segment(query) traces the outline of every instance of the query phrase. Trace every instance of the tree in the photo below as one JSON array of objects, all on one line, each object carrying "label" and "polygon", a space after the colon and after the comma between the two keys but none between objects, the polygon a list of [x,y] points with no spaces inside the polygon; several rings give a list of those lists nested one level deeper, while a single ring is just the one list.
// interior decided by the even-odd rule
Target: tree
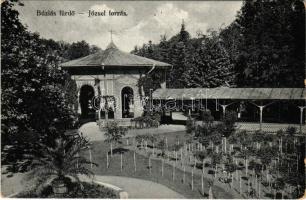
[{"label": "tree", "polygon": [[1,100],[2,114],[1,133],[2,163],[11,166],[9,169],[16,171],[23,170],[27,170],[32,161],[30,156],[33,152],[41,143],[53,148],[56,139],[64,136],[65,130],[72,128],[76,120],[75,115],[68,102],[65,98],[67,91],[63,89],[66,82],[67,73],[61,70],[57,65],[62,59],[57,52],[50,49],[57,46],[52,41],[41,40],[39,35],[28,32],[24,26],[20,23],[17,11],[13,9],[13,5],[18,1],[4,1],[1,6],[1,20],[2,24],[1,29],[2,49],[1,53],[2,93]]},{"label": "tree", "polygon": [[193,58],[189,68],[184,75],[184,83],[189,87],[216,87],[225,86],[227,87],[235,85],[234,82],[234,77],[233,64],[230,58],[230,54],[228,52],[225,48],[222,40],[216,31],[210,31],[208,35],[201,38],[196,42],[193,53]]},{"label": "tree", "polygon": [[72,177],[77,183],[82,184],[79,178],[79,174],[88,176],[92,176],[94,174],[85,166],[91,164],[96,164],[89,161],[83,156],[81,156],[81,152],[89,146],[88,141],[84,138],[80,137],[78,138],[70,138],[66,139],[60,138],[56,140],[56,144],[52,148],[48,146],[43,144],[39,144],[39,148],[35,149],[35,153],[33,156],[33,164],[31,168],[31,172],[27,176],[35,181],[36,187],[35,187],[38,192],[51,182],[56,188],[62,183],[66,188],[71,182]]},{"label": "tree", "polygon": [[106,131],[105,133],[106,139],[105,141],[109,143],[110,143],[111,147],[111,156],[113,153],[113,146],[111,145],[115,144],[119,143],[119,142],[126,133],[127,130],[124,127],[118,126],[118,122],[114,121],[108,121],[106,124],[106,128],[105,126]]},{"label": "tree", "polygon": [[68,52],[68,56],[69,60],[75,59],[89,55],[91,50],[89,44],[83,40],[83,41],[78,42],[74,43],[69,47]]},{"label": "tree", "polygon": [[235,61],[235,69],[238,74],[237,81],[238,86],[249,87],[303,87],[304,71],[304,63],[305,65],[304,55],[305,35],[300,33],[304,31],[305,23],[304,13],[305,11],[303,2],[298,0],[292,0],[266,1],[262,0],[256,1],[246,0],[241,10],[236,19],[224,32],[223,36],[227,41],[228,47],[233,49],[232,54]]}]

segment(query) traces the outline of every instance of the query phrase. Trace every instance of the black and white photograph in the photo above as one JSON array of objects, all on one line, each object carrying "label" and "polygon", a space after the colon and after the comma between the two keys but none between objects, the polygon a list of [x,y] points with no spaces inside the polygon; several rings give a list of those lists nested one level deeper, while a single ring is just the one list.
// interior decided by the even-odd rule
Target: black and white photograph
[{"label": "black and white photograph", "polygon": [[127,1],[93,0],[1,0],[1,198],[112,199],[305,199],[305,185],[306,97],[305,38],[305,0],[236,0],[162,1],[140,0]]}]

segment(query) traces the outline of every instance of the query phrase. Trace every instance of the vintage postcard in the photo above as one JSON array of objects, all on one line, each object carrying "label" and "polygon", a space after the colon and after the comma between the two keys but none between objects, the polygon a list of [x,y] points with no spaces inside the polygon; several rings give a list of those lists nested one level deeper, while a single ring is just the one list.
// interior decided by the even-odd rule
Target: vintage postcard
[{"label": "vintage postcard", "polygon": [[305,137],[306,133],[305,24],[305,6],[303,0],[170,1],[75,1],[3,0],[1,4],[1,198],[81,198],[184,199],[295,199],[303,197],[305,189]]}]

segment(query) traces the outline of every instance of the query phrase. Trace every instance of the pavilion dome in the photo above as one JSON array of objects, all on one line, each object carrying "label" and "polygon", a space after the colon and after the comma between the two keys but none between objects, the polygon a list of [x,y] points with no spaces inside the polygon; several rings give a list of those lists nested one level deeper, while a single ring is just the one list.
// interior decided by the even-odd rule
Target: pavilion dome
[{"label": "pavilion dome", "polygon": [[76,59],[63,63],[60,66],[67,69],[72,68],[76,68],[74,67],[81,68],[96,67],[103,66],[113,68],[117,66],[136,67],[148,67],[149,69],[153,66],[158,67],[172,67],[172,65],[167,63],[143,57],[128,53],[124,52],[117,48],[117,47],[112,40],[104,51],[100,51],[90,55]]}]

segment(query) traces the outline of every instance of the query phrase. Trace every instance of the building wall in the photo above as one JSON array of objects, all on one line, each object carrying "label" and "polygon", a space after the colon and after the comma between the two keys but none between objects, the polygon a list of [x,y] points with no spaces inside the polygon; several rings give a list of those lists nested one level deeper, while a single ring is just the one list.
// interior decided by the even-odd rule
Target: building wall
[{"label": "building wall", "polygon": [[[121,92],[123,88],[127,86],[132,88],[134,97],[134,117],[138,117],[142,115],[143,111],[143,108],[140,97],[140,91],[137,85],[139,79],[143,73],[137,70],[130,70],[126,71],[117,72],[110,73],[97,75],[72,75],[72,79],[76,80],[78,91],[78,98],[79,100],[80,90],[83,85],[89,85],[93,87],[95,92],[95,96],[98,96],[98,84],[100,85],[101,96],[107,95],[115,97],[116,101],[115,115],[115,119],[122,119],[122,105]],[[100,80],[99,84],[95,82],[95,78]],[[79,107],[79,113],[80,111],[80,105]]]}]

